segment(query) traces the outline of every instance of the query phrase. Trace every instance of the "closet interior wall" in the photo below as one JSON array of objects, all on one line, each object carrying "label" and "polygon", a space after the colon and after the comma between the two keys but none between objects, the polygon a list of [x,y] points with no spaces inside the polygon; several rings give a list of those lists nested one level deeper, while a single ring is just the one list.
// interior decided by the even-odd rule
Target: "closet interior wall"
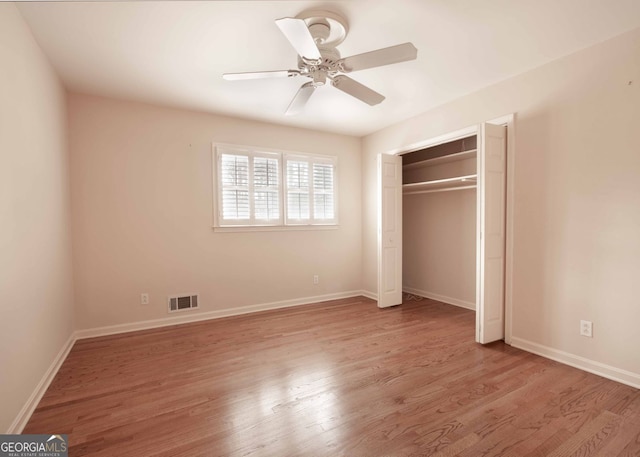
[{"label": "closet interior wall", "polygon": [[476,310],[476,192],[475,188],[477,168],[476,135],[403,155],[403,291]]}]

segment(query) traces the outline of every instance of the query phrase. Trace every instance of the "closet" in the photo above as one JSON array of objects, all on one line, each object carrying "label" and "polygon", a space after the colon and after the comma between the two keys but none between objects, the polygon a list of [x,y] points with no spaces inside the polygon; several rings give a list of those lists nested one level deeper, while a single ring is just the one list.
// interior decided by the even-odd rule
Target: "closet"
[{"label": "closet", "polygon": [[409,293],[474,310],[476,309],[476,264],[477,172],[477,135],[467,137],[402,155],[403,197],[403,290]]},{"label": "closet", "polygon": [[475,128],[465,130],[464,135],[449,137],[444,141],[430,141],[428,145],[398,154],[381,154],[378,159],[379,197],[378,242],[378,307],[384,307],[401,304],[403,291],[476,310],[476,341],[486,343],[504,338],[505,334],[506,187],[506,139],[507,125],[484,123]]}]

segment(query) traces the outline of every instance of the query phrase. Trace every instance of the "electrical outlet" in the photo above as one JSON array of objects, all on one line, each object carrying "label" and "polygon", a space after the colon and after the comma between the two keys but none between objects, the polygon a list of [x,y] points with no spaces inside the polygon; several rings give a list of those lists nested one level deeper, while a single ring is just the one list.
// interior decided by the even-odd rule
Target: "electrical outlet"
[{"label": "electrical outlet", "polygon": [[580,335],[583,336],[591,338],[593,335],[592,331],[593,329],[593,324],[591,321],[581,320],[580,323]]},{"label": "electrical outlet", "polygon": [[314,285],[318,285],[319,283],[319,275],[314,275],[313,278],[313,283]]},{"label": "electrical outlet", "polygon": [[140,302],[142,305],[146,305],[149,304],[149,294],[147,293],[142,293],[140,297]]}]

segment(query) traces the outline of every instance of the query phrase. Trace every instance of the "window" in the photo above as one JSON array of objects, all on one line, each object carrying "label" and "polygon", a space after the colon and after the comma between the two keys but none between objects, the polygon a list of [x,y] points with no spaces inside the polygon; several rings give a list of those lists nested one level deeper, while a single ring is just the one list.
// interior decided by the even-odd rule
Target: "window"
[{"label": "window", "polygon": [[258,150],[236,146],[217,146],[216,151],[217,208],[215,225],[219,227],[277,226],[333,225],[337,224],[336,171],[336,157],[284,153]]}]

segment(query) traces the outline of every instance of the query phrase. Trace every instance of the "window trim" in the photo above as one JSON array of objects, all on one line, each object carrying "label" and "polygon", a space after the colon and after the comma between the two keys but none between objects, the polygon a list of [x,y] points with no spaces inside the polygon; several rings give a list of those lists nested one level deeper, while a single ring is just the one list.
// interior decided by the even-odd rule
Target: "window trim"
[{"label": "window trim", "polygon": [[[228,232],[257,231],[304,230],[322,230],[338,228],[339,199],[338,188],[338,157],[334,156],[290,151],[223,143],[213,143],[212,147],[213,207],[213,231]],[[249,156],[249,198],[251,211],[249,220],[242,219],[222,222],[222,200],[223,196],[221,179],[221,157],[224,152],[241,154]],[[271,221],[255,219],[253,204],[254,199],[253,168],[253,157],[277,157],[279,168],[278,180],[279,184],[279,219]],[[287,181],[286,168],[287,158],[297,158],[310,162],[310,195],[309,199],[310,211],[310,219],[292,222],[288,220],[287,211]],[[333,176],[334,218],[330,220],[326,219],[316,219],[313,214],[313,163],[333,164]]]}]

